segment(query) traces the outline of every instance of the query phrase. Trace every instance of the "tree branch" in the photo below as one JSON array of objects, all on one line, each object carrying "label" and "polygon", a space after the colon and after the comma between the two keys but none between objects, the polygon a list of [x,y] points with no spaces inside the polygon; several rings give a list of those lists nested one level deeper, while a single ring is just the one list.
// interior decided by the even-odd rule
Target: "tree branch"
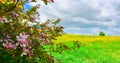
[{"label": "tree branch", "polygon": [[15,8],[19,1],[20,0],[17,0],[16,4],[14,4],[16,5],[5,11],[5,13],[6,13],[11,11]]}]

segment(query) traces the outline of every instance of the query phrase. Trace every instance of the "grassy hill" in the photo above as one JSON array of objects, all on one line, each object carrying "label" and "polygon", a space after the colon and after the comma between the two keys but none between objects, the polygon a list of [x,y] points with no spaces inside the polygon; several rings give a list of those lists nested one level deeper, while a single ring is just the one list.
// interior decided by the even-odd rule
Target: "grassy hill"
[{"label": "grassy hill", "polygon": [[[70,48],[73,44],[73,41],[78,41],[82,44],[84,44],[84,46],[81,46],[80,49],[71,50],[67,51],[63,51],[62,54],[56,54],[51,53],[54,57],[62,61],[60,62],[63,63],[120,63],[120,36],[96,36],[82,35],[66,34],[62,35],[61,37],[57,37],[58,40],[53,41],[57,43],[59,43],[60,42],[65,44],[69,46]],[[55,62],[58,63],[58,61]]]}]

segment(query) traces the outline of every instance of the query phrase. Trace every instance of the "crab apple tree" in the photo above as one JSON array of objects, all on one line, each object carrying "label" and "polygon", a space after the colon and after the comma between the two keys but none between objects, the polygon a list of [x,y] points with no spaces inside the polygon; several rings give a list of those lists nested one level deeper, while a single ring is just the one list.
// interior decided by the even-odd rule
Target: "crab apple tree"
[{"label": "crab apple tree", "polygon": [[[43,23],[41,23],[38,21],[36,20],[39,20],[39,16],[40,16],[37,10],[40,6],[40,4],[37,5],[30,8],[29,10],[25,11],[23,10],[25,10],[23,5],[31,2],[42,1],[47,5],[49,3],[54,3],[54,0],[0,0],[0,63],[17,63],[15,62],[22,63],[40,63],[38,62],[45,63],[54,63],[54,57],[47,53],[49,52],[45,50],[44,46],[49,45],[51,45],[53,39],[54,41],[55,37],[60,36],[63,32],[63,28],[64,27],[56,25],[59,23],[60,19],[54,20],[56,21],[48,20]],[[31,26],[30,23],[33,23]]]}]

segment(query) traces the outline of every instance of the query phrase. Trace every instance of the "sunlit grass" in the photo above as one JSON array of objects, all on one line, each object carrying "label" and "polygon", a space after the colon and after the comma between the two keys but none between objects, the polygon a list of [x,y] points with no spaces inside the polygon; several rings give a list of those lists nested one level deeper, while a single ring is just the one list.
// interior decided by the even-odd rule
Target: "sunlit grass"
[{"label": "sunlit grass", "polygon": [[[81,46],[80,49],[65,51],[64,50],[62,54],[53,54],[51,53],[55,58],[61,60],[61,63],[120,63],[120,36],[95,36],[77,35],[69,34],[65,34],[62,36],[57,38],[58,40],[53,41],[56,42],[60,42],[68,45],[69,47],[72,43],[73,45],[73,41],[78,41],[82,43],[83,44],[85,44],[85,46]],[[58,63],[57,60],[56,63]]]}]

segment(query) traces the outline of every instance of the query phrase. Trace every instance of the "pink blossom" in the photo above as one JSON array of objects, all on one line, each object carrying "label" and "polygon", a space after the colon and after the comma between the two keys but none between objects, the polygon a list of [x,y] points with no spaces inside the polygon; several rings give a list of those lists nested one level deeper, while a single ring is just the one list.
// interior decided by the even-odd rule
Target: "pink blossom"
[{"label": "pink blossom", "polygon": [[4,43],[2,44],[3,48],[8,49],[16,49],[17,47],[17,45],[10,43],[12,42],[6,42],[8,43]]},{"label": "pink blossom", "polygon": [[6,49],[10,48],[9,47],[7,43],[3,43],[2,46]]},{"label": "pink blossom", "polygon": [[0,39],[0,43],[4,42],[2,41],[4,40]]},{"label": "pink blossom", "polygon": [[26,52],[22,52],[21,57],[24,57],[22,56],[27,55],[27,53]]},{"label": "pink blossom", "polygon": [[20,33],[20,35],[16,37],[18,42],[22,42],[25,43],[23,42],[27,43],[28,41],[28,36],[30,36],[25,34],[25,33]]},{"label": "pink blossom", "polygon": [[21,48],[22,47],[26,47],[28,44],[27,45],[24,43],[20,43]]},{"label": "pink blossom", "polygon": [[18,15],[17,13],[13,12],[12,11],[12,15],[14,19],[17,19]]},{"label": "pink blossom", "polygon": [[25,55],[26,57],[26,55],[31,56],[33,54],[32,50],[31,52],[29,48],[23,48],[23,53],[22,51],[21,57]]},{"label": "pink blossom", "polygon": [[25,48],[23,48],[23,53],[20,55],[24,56],[22,55],[27,55],[29,53],[29,49]]},{"label": "pink blossom", "polygon": [[17,45],[11,44],[9,45],[10,49],[16,49],[17,47]]},{"label": "pink blossom", "polygon": [[7,18],[0,17],[0,23],[7,22]]},{"label": "pink blossom", "polygon": [[29,43],[28,38],[29,35],[27,35],[24,33],[20,33],[20,35],[16,37],[18,42],[19,42],[19,43],[21,47],[25,47],[28,46],[28,41]]},{"label": "pink blossom", "polygon": [[28,40],[29,35],[24,32],[22,33],[20,33],[20,35],[16,37],[18,42],[18,46],[19,44],[20,46],[23,50],[22,55],[21,53],[21,57],[24,56],[28,55],[29,56],[30,56],[34,53],[30,50],[31,48],[30,44],[29,46],[30,40]]}]

